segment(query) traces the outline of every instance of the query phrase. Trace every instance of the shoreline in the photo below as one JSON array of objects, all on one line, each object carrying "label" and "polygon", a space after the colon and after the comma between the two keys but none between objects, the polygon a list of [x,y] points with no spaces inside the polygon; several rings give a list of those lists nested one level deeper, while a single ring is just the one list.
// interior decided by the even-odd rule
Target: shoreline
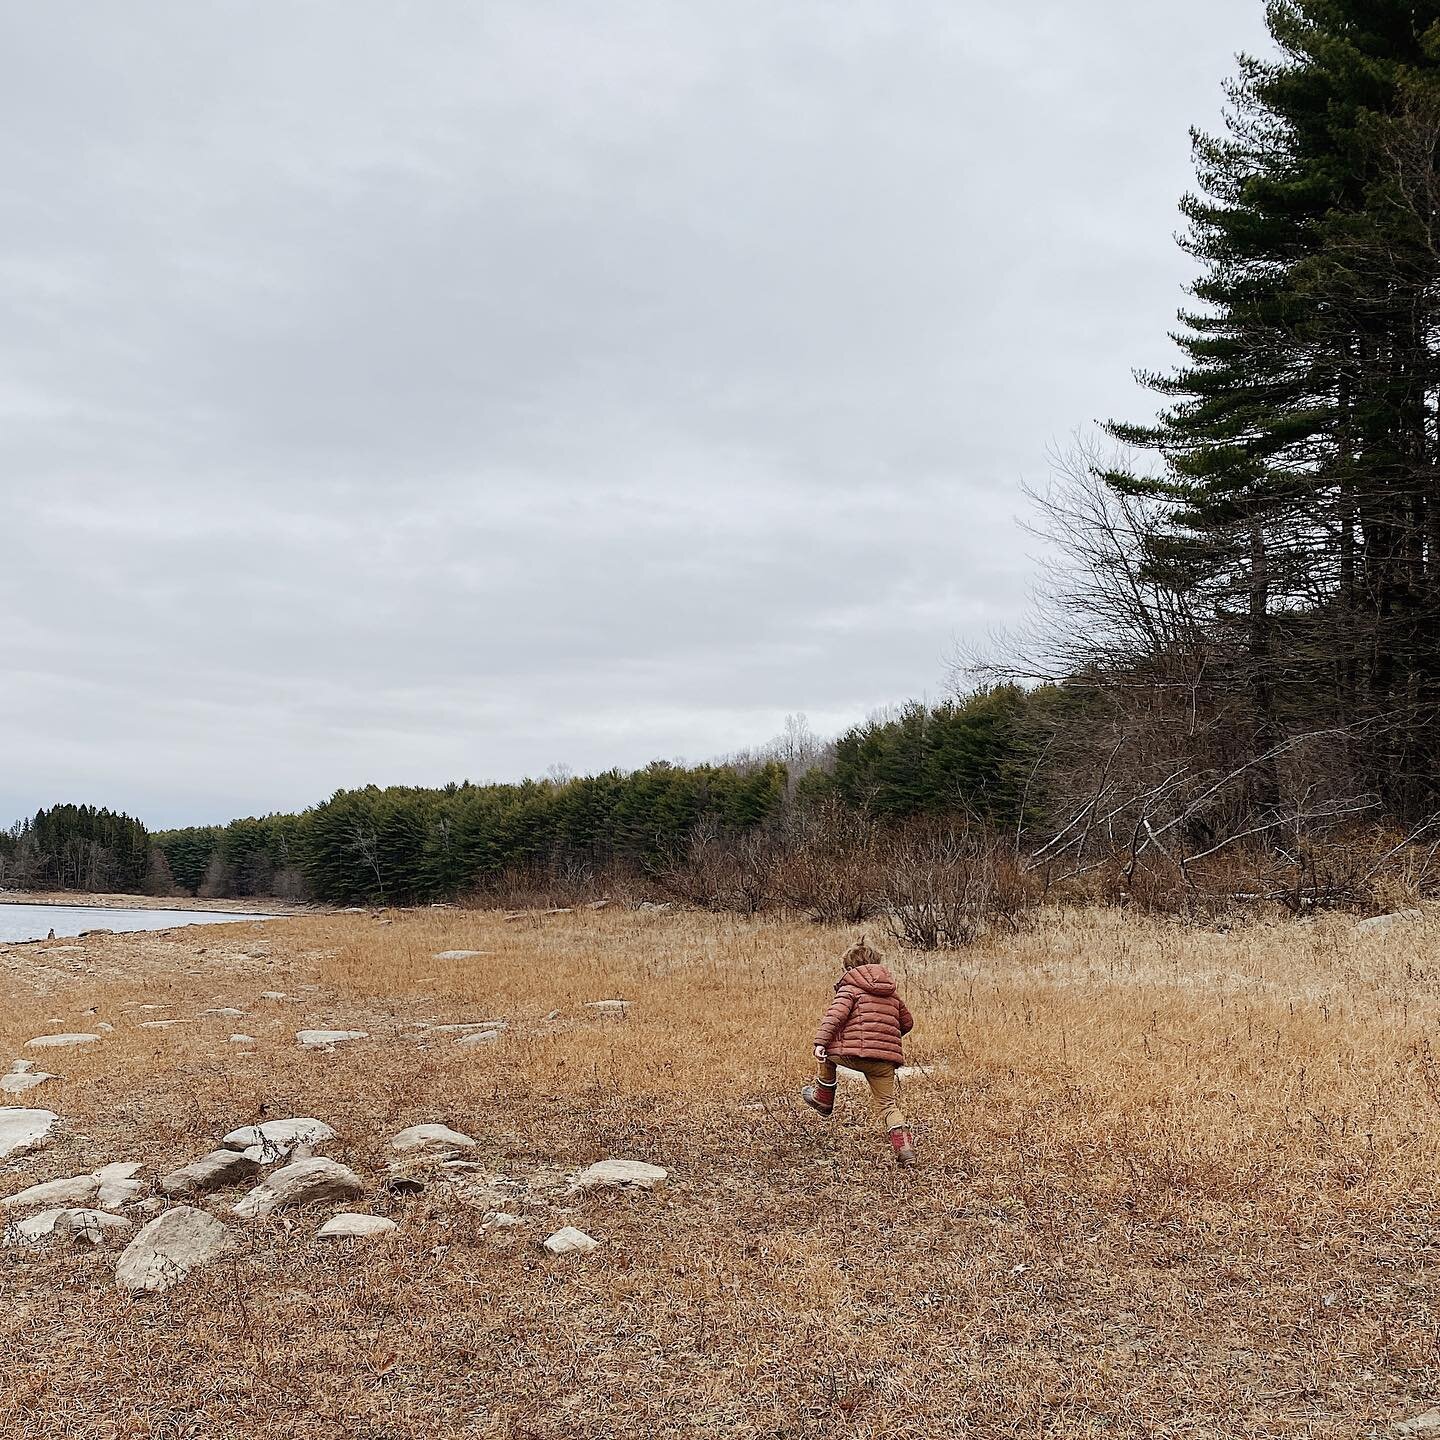
[{"label": "shoreline", "polygon": [[162,897],[109,893],[0,891],[0,905],[107,910],[141,910],[145,909],[251,915],[262,912],[268,917],[278,918],[297,915],[320,915],[332,913],[331,907],[259,896],[240,899],[204,899],[186,896]]}]

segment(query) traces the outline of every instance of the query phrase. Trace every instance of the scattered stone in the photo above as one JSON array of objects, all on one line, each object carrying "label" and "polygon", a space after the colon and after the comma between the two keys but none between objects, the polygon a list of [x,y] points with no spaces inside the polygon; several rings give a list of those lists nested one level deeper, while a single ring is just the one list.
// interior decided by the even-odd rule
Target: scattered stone
[{"label": "scattered stone", "polygon": [[95,1026],[96,1030],[102,1034],[106,1034],[113,1033],[115,1026],[109,1022],[100,1022]]},{"label": "scattered stone", "polygon": [[494,1230],[505,1230],[520,1227],[527,1223],[524,1219],[504,1212],[499,1212],[492,1216],[482,1228]]},{"label": "scattered stone", "polygon": [[35,1245],[52,1235],[59,1217],[64,1213],[64,1208],[51,1208],[16,1222],[7,1222],[3,1229],[3,1245],[7,1248]]},{"label": "scattered stone", "polygon": [[566,1226],[554,1233],[543,1242],[543,1248],[553,1256],[589,1253],[598,1247],[599,1242],[584,1232],[572,1226]]},{"label": "scattered stone", "polygon": [[1,1200],[0,1210],[8,1213],[27,1209],[84,1205],[96,1196],[100,1182],[97,1176],[92,1174],[68,1177],[33,1185]]},{"label": "scattered stone", "polygon": [[95,1172],[98,1188],[96,1198],[98,1207],[104,1210],[113,1210],[128,1203],[139,1196],[146,1188],[144,1183],[132,1178],[145,1167],[140,1162],[119,1162],[105,1165]]},{"label": "scattered stone", "polygon": [[233,1213],[247,1219],[265,1216],[282,1207],[353,1198],[364,1193],[364,1183],[353,1171],[337,1162],[322,1158],[310,1158],[296,1161],[276,1171],[234,1206]]},{"label": "scattered stone", "polygon": [[508,1028],[508,1021],[500,1018],[481,1022],[466,1022],[439,1024],[428,1024],[424,1027],[430,1033],[446,1034],[451,1033],[465,1033],[481,1030],[491,1030],[502,1031]]},{"label": "scattered stone", "polygon": [[1399,911],[1364,920],[1356,925],[1356,932],[1366,934],[1383,933],[1397,925],[1418,921],[1424,919],[1424,911],[1418,908],[1408,908]]},{"label": "scattered stone", "polygon": [[296,1032],[296,1040],[303,1048],[329,1050],[339,1043],[368,1038],[368,1032],[360,1031],[342,1031],[311,1029],[303,1029]]},{"label": "scattered stone", "polygon": [[108,1239],[130,1231],[133,1227],[128,1219],[101,1209],[77,1208],[60,1211],[54,1225],[54,1233],[68,1237],[76,1243],[85,1242],[98,1247]]},{"label": "scattered stone", "polygon": [[611,998],[587,1003],[585,1008],[597,1011],[603,1014],[623,1017],[630,1007],[632,1002],[622,999],[615,999]]},{"label": "scattered stone", "polygon": [[0,1112],[0,1161],[31,1150],[46,1142],[60,1118],[53,1112],[42,1109],[16,1108],[2,1108]]},{"label": "scattered stone", "polygon": [[256,1126],[241,1127],[222,1138],[222,1145],[231,1150],[247,1151],[254,1150],[260,1151],[262,1160],[268,1155],[270,1160],[282,1158],[297,1144],[315,1146],[338,1139],[336,1132],[326,1123],[310,1117],[299,1117],[269,1121]]},{"label": "scattered stone", "polygon": [[477,1031],[463,1036],[456,1042],[457,1048],[472,1048],[497,1042],[500,1039],[502,1032],[499,1028]]},{"label": "scattered stone", "polygon": [[432,957],[437,960],[456,961],[482,957],[492,953],[472,950],[449,950],[437,953]]},{"label": "scattered stone", "polygon": [[623,1189],[652,1191],[665,1185],[669,1177],[668,1171],[662,1167],[644,1162],[630,1160],[606,1159],[591,1165],[573,1176],[568,1192],[574,1194],[603,1189]]},{"label": "scattered stone", "polygon": [[1405,1435],[1440,1435],[1440,1409],[1433,1409],[1409,1420],[1396,1423],[1393,1427],[1397,1433]]},{"label": "scattered stone", "polygon": [[269,991],[262,992],[259,998],[266,1001],[277,1002],[285,1001],[290,998],[284,992]]},{"label": "scattered stone", "polygon": [[36,1037],[27,1042],[27,1048],[55,1048],[87,1045],[99,1042],[101,1035],[92,1033],[62,1033]]},{"label": "scattered stone", "polygon": [[220,1007],[205,1010],[201,1012],[202,1015],[226,1018],[242,1018],[246,1012],[236,1007]]},{"label": "scattered stone", "polygon": [[158,1293],[167,1290],[188,1276],[194,1269],[219,1257],[231,1245],[230,1235],[221,1221],[207,1213],[189,1206],[176,1206],[144,1225],[120,1257],[116,1271],[117,1287],[132,1293]]},{"label": "scattered stone", "polygon": [[598,912],[608,908],[611,903],[608,899],[601,899],[590,903],[588,907],[591,911]]},{"label": "scattered stone", "polygon": [[260,1170],[262,1162],[245,1151],[219,1148],[162,1177],[158,1186],[165,1195],[174,1197],[195,1195],[250,1178]]},{"label": "scattered stone", "polygon": [[253,1044],[257,1043],[254,1037],[241,1033],[237,1033],[229,1036],[229,1043],[234,1044]]},{"label": "scattered stone", "polygon": [[674,908],[671,902],[661,902],[643,901],[636,907],[640,912],[661,913],[668,912]]},{"label": "scattered stone", "polygon": [[375,1238],[394,1231],[398,1228],[396,1222],[383,1216],[367,1215],[347,1212],[335,1215],[324,1224],[317,1233],[318,1239],[348,1239]]},{"label": "scattered stone", "polygon": [[472,1137],[438,1124],[419,1124],[403,1130],[391,1139],[390,1149],[401,1152],[410,1152],[424,1150],[452,1153],[475,1148],[477,1142]]},{"label": "scattered stone", "polygon": [[168,1208],[166,1200],[160,1196],[153,1195],[137,1202],[132,1208],[138,1213],[149,1215],[161,1213]]},{"label": "scattered stone", "polygon": [[23,1072],[15,1071],[0,1077],[0,1092],[7,1094],[20,1094],[44,1084],[61,1078],[53,1074],[33,1071]]}]

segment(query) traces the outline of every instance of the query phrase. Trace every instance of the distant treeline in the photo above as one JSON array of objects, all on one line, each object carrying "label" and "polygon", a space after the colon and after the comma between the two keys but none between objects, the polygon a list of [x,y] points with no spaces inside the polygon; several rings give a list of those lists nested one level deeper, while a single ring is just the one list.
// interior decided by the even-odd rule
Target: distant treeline
[{"label": "distant treeline", "polygon": [[139,893],[145,886],[152,859],[152,845],[144,824],[128,816],[89,806],[63,805],[41,811],[0,835],[0,883],[28,888],[93,892]]},{"label": "distant treeline", "polygon": [[422,903],[482,892],[621,874],[642,877],[671,869],[695,837],[765,835],[775,844],[793,818],[827,806],[885,824],[920,815],[962,814],[1013,827],[1041,803],[1032,783],[1037,715],[1056,710],[1060,691],[1001,686],[937,707],[917,703],[854,728],[835,742],[783,743],[722,764],[685,767],[659,762],[637,772],[519,783],[347,789],[300,814],[281,814],[148,834],[141,822],[84,807],[56,807],[0,837],[0,881],[8,885],[181,894],[212,898],[272,895],[332,903]]}]

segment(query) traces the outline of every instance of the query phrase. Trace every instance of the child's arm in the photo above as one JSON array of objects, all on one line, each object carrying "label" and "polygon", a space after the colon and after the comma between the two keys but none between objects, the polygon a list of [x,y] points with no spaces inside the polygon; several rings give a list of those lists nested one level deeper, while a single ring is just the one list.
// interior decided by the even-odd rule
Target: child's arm
[{"label": "child's arm", "polygon": [[914,1027],[914,1019],[904,1001],[897,996],[900,1030],[902,1037],[908,1034]]},{"label": "child's arm", "polygon": [[855,996],[853,992],[841,989],[835,996],[823,1017],[815,1037],[815,1046],[827,1050],[848,1018],[854,1005]]}]

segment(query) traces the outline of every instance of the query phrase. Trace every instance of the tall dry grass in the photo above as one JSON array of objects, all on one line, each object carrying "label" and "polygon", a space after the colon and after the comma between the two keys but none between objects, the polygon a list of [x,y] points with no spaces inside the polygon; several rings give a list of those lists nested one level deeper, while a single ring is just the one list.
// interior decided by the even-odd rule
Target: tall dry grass
[{"label": "tall dry grass", "polygon": [[[48,1150],[0,1170],[3,1189],[130,1158],[161,1173],[263,1115],[316,1114],[342,1133],[332,1152],[373,1182],[363,1207],[395,1216],[401,1233],[373,1246],[326,1250],[312,1240],[319,1216],[293,1213],[241,1229],[242,1254],[159,1299],[131,1302],[112,1290],[113,1253],[0,1252],[1,1424],[9,1434],[73,1436],[592,1436],[1277,1435],[1354,1436],[1440,1399],[1432,1303],[1440,1074],[1432,1050],[1440,969],[1430,922],[1362,938],[1345,919],[1250,924],[1224,934],[1102,910],[1047,913],[1027,935],[989,939],[960,957],[890,955],[919,1023],[910,1050],[931,1073],[905,1089],[923,1163],[914,1177],[897,1174],[857,1092],[828,1128],[793,1100],[847,932],[764,920],[609,911],[507,921],[492,912],[428,911],[319,917],[88,943],[80,958],[8,951],[0,1046],[107,1018],[118,1028],[92,1051],[36,1052],[67,1079],[33,1096],[66,1116],[66,1134]],[[515,1177],[615,1154],[667,1165],[674,1182],[661,1196],[601,1196],[534,1207],[528,1228],[499,1237],[442,1192],[391,1198],[380,1184],[389,1134],[430,1119],[476,1135],[487,1167]],[[499,1044],[469,1050],[412,1026],[504,1016],[511,1026]],[[584,1260],[548,1261],[534,1244],[559,1223],[576,1223],[605,1243]],[[298,1052],[289,1036],[302,1024],[372,1032],[330,1056]],[[248,1014],[145,1031],[137,1019],[228,1005]],[[602,997],[633,1002],[623,1022],[584,1008]],[[254,1052],[225,1043],[231,1028],[256,1036]],[[458,963],[433,958],[451,948],[487,952]]]}]

